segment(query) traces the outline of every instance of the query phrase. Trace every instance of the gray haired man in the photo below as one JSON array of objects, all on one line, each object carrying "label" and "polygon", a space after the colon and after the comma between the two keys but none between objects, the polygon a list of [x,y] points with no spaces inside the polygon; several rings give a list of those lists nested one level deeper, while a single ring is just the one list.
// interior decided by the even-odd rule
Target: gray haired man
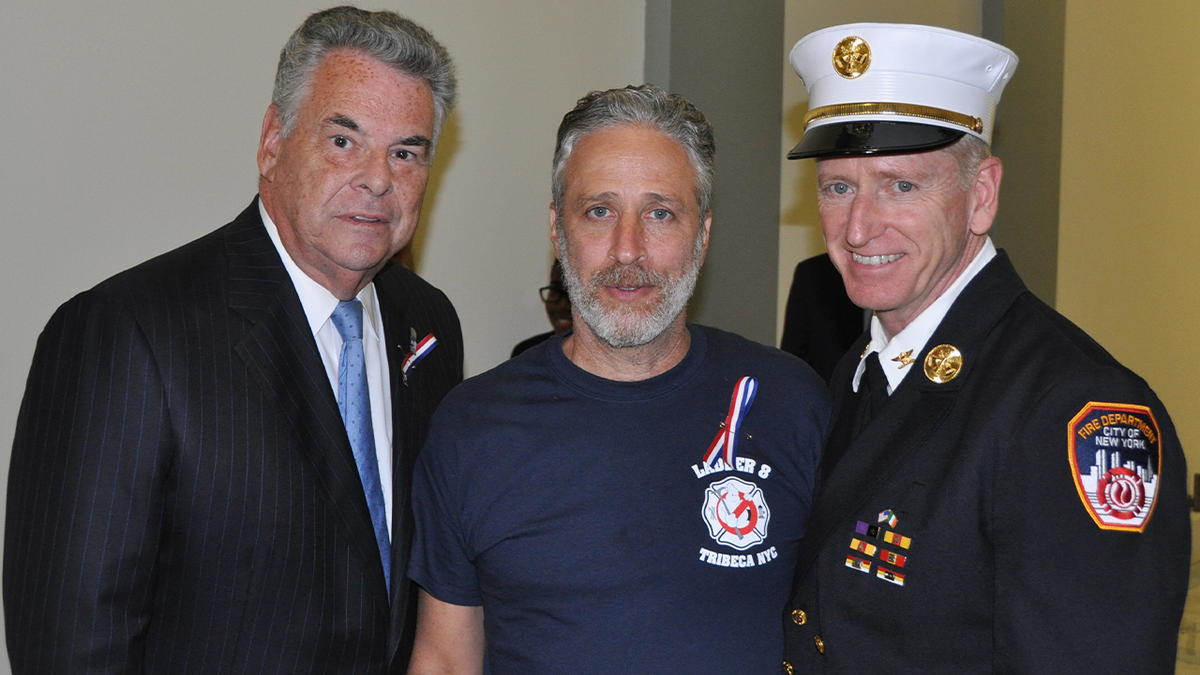
[{"label": "gray haired man", "polygon": [[410,673],[480,673],[486,652],[491,674],[565,673],[768,672],[777,668],[783,639],[777,613],[789,589],[798,543],[804,532],[828,409],[821,380],[796,358],[719,330],[686,324],[686,310],[709,240],[715,147],[711,126],[687,100],[648,85],[590,93],[561,122],[554,162],[551,231],[572,303],[574,330],[549,340],[456,389],[439,411],[413,476],[416,529],[410,576],[422,587],[416,645]]},{"label": "gray haired man", "polygon": [[418,220],[438,131],[454,103],[455,81],[448,53],[423,28],[395,14],[340,7],[311,15],[284,46],[258,149],[259,196],[235,221],[192,243],[124,272],[67,302],[56,312],[39,340],[18,423],[12,456],[5,537],[4,600],[8,649],[15,672],[273,673],[403,673],[411,646],[415,608],[406,574],[412,524],[409,490],[413,455],[422,445],[432,409],[461,378],[461,333],[455,312],[444,295],[389,259],[410,240]]}]

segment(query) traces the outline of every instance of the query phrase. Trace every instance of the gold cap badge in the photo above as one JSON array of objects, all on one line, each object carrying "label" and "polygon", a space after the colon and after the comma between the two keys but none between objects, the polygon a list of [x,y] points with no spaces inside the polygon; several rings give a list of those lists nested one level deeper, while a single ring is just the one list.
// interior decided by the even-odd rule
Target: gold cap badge
[{"label": "gold cap badge", "polygon": [[936,383],[946,383],[956,378],[961,371],[963,364],[963,358],[961,353],[954,345],[942,344],[930,350],[924,361],[924,371],[928,379]]},{"label": "gold cap badge", "polygon": [[865,73],[871,64],[871,50],[867,42],[858,36],[850,36],[841,40],[835,47],[833,55],[833,64],[837,73],[846,79],[854,79]]}]

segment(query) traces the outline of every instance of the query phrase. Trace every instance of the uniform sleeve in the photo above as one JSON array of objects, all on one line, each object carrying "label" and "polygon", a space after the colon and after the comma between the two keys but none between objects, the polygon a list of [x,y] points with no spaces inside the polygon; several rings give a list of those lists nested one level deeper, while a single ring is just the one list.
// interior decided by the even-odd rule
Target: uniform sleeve
[{"label": "uniform sleeve", "polygon": [[996,559],[995,602],[995,672],[1043,673],[1100,672],[1174,673],[1177,634],[1187,591],[1191,543],[1184,458],[1175,430],[1162,404],[1144,382],[1124,369],[1111,368],[1055,386],[1029,409],[1025,422],[1013,429],[1014,436],[1006,441],[1012,452],[999,454],[991,518]]},{"label": "uniform sleeve", "polygon": [[456,432],[459,426],[449,406],[443,405],[435,415],[428,441],[418,457],[414,471],[412,492],[415,523],[413,547],[409,565],[409,577],[437,600],[457,605],[482,606],[477,574],[464,530],[462,469],[458,464]]},{"label": "uniform sleeve", "polygon": [[14,673],[45,672],[138,673],[156,580],[155,566],[163,525],[164,486],[172,440],[161,379],[145,336],[129,315],[112,306],[96,306],[78,298],[58,309],[39,339],[17,423],[8,483],[3,582],[8,651]]}]

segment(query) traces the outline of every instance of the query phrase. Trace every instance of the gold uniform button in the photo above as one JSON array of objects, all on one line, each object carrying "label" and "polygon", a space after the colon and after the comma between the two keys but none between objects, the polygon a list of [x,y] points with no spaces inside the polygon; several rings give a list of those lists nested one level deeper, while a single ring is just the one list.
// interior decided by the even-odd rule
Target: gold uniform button
[{"label": "gold uniform button", "polygon": [[803,625],[807,623],[807,618],[806,613],[802,610],[798,609],[794,609],[791,614],[793,622],[798,625]]},{"label": "gold uniform button", "polygon": [[814,644],[819,653],[824,654],[825,648],[824,643],[822,639],[819,635],[814,635]]},{"label": "gold uniform button", "polygon": [[794,675],[794,670],[792,665],[787,661],[783,661],[782,667],[782,671],[783,675]]}]

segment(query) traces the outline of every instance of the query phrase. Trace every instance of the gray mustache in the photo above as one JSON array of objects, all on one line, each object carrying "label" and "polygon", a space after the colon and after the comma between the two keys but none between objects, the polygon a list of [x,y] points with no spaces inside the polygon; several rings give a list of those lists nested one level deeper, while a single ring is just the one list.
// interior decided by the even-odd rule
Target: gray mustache
[{"label": "gray mustache", "polygon": [[597,272],[592,277],[592,283],[596,286],[621,286],[625,287],[642,286],[664,286],[668,280],[664,274],[647,269],[639,264],[628,265],[614,264],[605,269]]}]

